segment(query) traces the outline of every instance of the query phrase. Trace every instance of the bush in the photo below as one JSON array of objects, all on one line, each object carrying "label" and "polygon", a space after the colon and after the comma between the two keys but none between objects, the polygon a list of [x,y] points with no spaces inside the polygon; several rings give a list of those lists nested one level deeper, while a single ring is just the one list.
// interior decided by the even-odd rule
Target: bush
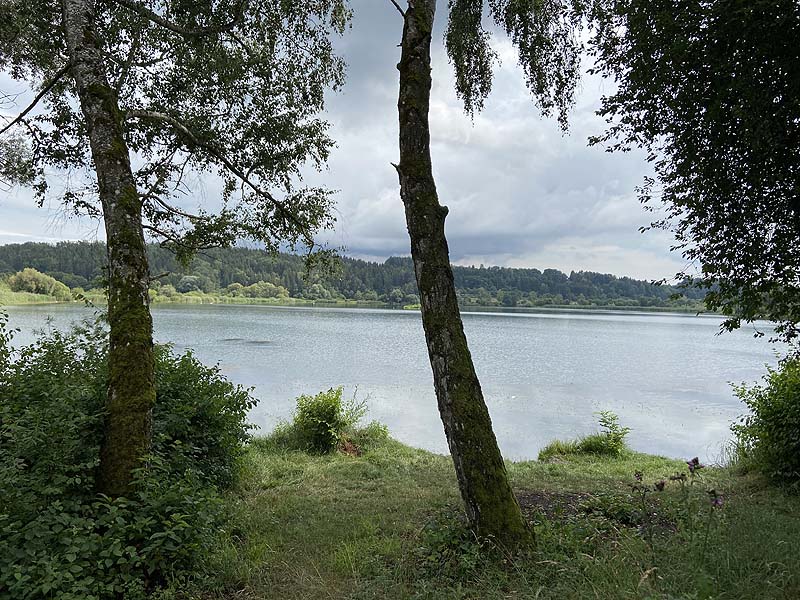
[{"label": "bush", "polygon": [[57,598],[64,599],[139,598],[169,580],[182,580],[202,570],[203,562],[215,540],[223,517],[218,489],[233,480],[246,434],[245,414],[253,402],[245,392],[224,380],[216,369],[205,368],[190,355],[175,356],[165,347],[156,351],[157,396],[153,452],[144,468],[137,471],[135,490],[129,498],[110,498],[94,493],[94,472],[99,462],[107,371],[106,333],[91,325],[67,333],[44,333],[35,343],[12,354],[5,322],[0,319],[0,558],[0,599]]},{"label": "bush", "polygon": [[12,291],[23,292],[52,296],[58,300],[67,301],[72,299],[71,293],[68,287],[63,283],[48,275],[42,273],[32,268],[26,268],[21,271],[11,276],[8,280],[9,287]]},{"label": "bush", "polygon": [[236,297],[259,298],[289,298],[289,292],[285,287],[268,282],[260,281],[246,287],[238,283],[233,283],[226,288],[227,294]]},{"label": "bush", "polygon": [[378,446],[388,438],[388,427],[374,421],[359,429],[357,425],[367,412],[366,400],[359,400],[355,397],[346,401],[342,400],[343,388],[338,386],[312,396],[304,394],[296,399],[296,408],[291,423],[280,423],[268,438],[261,440],[262,445],[289,450],[297,450],[319,454],[326,454],[346,445],[357,451],[369,450]]},{"label": "bush", "polygon": [[332,452],[338,445],[340,434],[344,427],[341,398],[342,394],[342,387],[334,389],[330,389],[326,392],[322,392],[314,396],[302,395],[297,400],[297,407],[294,415],[293,422],[295,429],[299,435],[300,441],[306,450],[322,453]]},{"label": "bush", "polygon": [[363,416],[366,406],[362,403],[357,405],[354,399],[345,406],[342,401],[343,387],[329,389],[314,396],[304,395],[297,398],[297,406],[293,418],[293,427],[301,445],[305,450],[322,454],[331,452],[338,447],[345,429],[355,424]]},{"label": "bush", "polygon": [[735,393],[748,407],[752,413],[743,417],[740,423],[732,427],[736,440],[736,454],[741,464],[760,472],[776,482],[785,484],[800,490],[800,358],[794,357],[782,360],[777,369],[768,368],[763,385],[745,386],[735,386]]},{"label": "bush", "polygon": [[255,426],[248,424],[246,415],[256,402],[247,390],[233,384],[221,374],[218,367],[206,367],[190,351],[182,355],[174,355],[169,347],[161,346],[156,348],[156,377],[157,399],[154,409],[154,442],[159,452],[169,454],[170,465],[176,470],[193,469],[202,474],[203,478],[215,486],[228,487],[234,482],[244,451],[244,446]]},{"label": "bush", "polygon": [[589,453],[602,454],[616,456],[622,456],[628,449],[625,440],[631,428],[619,426],[618,416],[611,411],[600,411],[598,420],[601,430],[599,434],[590,435],[582,439],[580,445],[583,451]]},{"label": "bush", "polygon": [[618,415],[610,411],[600,411],[598,421],[602,432],[583,437],[577,440],[565,441],[557,440],[549,444],[538,453],[538,460],[546,460],[556,456],[560,456],[572,454],[594,454],[618,457],[623,455],[628,449],[625,439],[631,428],[619,426]]}]

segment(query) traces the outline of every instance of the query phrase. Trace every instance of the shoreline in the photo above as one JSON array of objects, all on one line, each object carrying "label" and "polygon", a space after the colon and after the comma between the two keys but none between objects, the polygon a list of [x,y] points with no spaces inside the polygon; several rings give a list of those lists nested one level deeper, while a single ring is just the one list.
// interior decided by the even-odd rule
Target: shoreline
[{"label": "shoreline", "polygon": [[[324,301],[293,298],[278,301],[270,298],[241,298],[222,296],[184,296],[173,299],[158,299],[151,302],[151,308],[163,306],[188,305],[224,305],[320,308],[377,309],[397,311],[419,312],[419,307],[415,305],[395,305],[383,302],[350,300],[334,301]],[[721,316],[720,313],[686,307],[599,305],[553,304],[525,307],[509,307],[493,305],[460,304],[459,308],[464,313],[487,313],[518,314],[565,311],[584,312],[598,311],[632,313],[668,313],[699,316]],[[82,305],[82,300],[62,301],[47,298],[42,300],[32,299],[22,302],[0,303],[0,307],[48,306],[57,305],[61,306]],[[102,306],[106,304],[105,300],[92,296],[85,299],[92,304]]]}]

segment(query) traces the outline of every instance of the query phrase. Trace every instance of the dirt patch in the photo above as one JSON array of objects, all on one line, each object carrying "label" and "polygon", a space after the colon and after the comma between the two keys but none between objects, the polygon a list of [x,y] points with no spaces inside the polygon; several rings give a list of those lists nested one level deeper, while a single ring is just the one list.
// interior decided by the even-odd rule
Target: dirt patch
[{"label": "dirt patch", "polygon": [[544,514],[549,519],[556,517],[573,516],[584,512],[580,505],[591,496],[585,493],[563,492],[555,492],[540,490],[520,490],[515,493],[523,513],[527,517]]},{"label": "dirt patch", "polygon": [[613,523],[618,526],[636,529],[644,535],[648,529],[656,533],[668,534],[677,531],[677,523],[666,514],[660,502],[652,498],[648,500],[646,509],[649,514],[645,514],[633,498],[621,495],[603,494],[594,494],[575,492],[559,492],[540,490],[517,490],[516,495],[523,513],[527,519],[534,520],[543,516],[548,520],[555,521],[571,517],[586,518],[598,517]]},{"label": "dirt patch", "polygon": [[339,447],[339,451],[345,454],[356,457],[361,456],[362,452],[360,448],[354,444],[349,440],[345,439],[345,440],[341,442]]}]

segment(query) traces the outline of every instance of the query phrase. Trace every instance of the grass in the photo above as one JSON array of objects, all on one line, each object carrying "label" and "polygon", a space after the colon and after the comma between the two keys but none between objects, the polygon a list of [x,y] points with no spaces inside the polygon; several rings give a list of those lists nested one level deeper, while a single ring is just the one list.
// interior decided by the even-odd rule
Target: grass
[{"label": "grass", "polygon": [[29,293],[31,292],[16,292],[11,290],[7,284],[0,282],[0,306],[7,305],[38,304],[42,304],[55,303],[60,302],[56,298],[48,295]]},{"label": "grass", "polygon": [[568,455],[585,454],[600,455],[614,457],[620,457],[631,452],[625,440],[631,428],[621,426],[617,415],[610,411],[601,411],[597,413],[600,431],[580,438],[576,440],[555,440],[549,444],[538,453],[538,460],[542,461],[558,459]]},{"label": "grass", "polygon": [[[377,308],[391,308],[396,306],[380,301],[368,301],[347,299],[329,300],[313,300],[289,297],[273,298],[260,298],[238,297],[219,294],[196,292],[189,292],[166,296],[157,295],[151,299],[152,304],[223,304],[246,305],[301,306]],[[558,309],[580,309],[665,312],[708,312],[699,306],[689,308],[677,306],[641,307],[630,307],[611,305],[593,305],[589,306],[567,305],[542,305],[544,306],[517,307],[522,311]],[[5,283],[0,282],[0,305],[18,305],[56,303],[66,303],[50,296],[23,292],[12,292]],[[84,292],[81,296],[95,304],[102,305],[106,303],[105,294],[100,290],[92,289]],[[481,309],[508,309],[498,305],[487,306],[472,304],[462,304],[462,310]],[[401,306],[405,310],[419,310],[419,304]]]},{"label": "grass", "polygon": [[[287,450],[274,440],[256,439],[250,446],[241,483],[229,499],[234,524],[223,535],[208,576],[183,589],[183,595],[205,599],[306,598],[400,599],[531,598],[800,598],[800,499],[786,495],[751,476],[741,476],[728,469],[705,468],[693,485],[670,482],[664,492],[635,493],[631,487],[636,470],[647,484],[687,470],[684,462],[630,452],[618,457],[566,453],[556,463],[535,461],[508,463],[510,477],[527,517],[535,524],[537,547],[515,556],[474,539],[464,527],[451,459],[388,441],[356,457],[339,453],[319,457]],[[706,489],[711,487],[725,494],[725,506],[712,511]]]}]

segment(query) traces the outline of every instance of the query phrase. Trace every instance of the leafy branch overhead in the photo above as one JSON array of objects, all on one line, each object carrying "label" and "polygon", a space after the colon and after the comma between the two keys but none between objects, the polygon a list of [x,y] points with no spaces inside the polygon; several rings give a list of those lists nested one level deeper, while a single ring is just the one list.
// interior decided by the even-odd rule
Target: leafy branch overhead
[{"label": "leafy branch overhead", "polygon": [[[119,106],[143,204],[144,227],[152,236],[188,253],[195,249],[228,244],[243,237],[260,241],[275,249],[281,243],[311,247],[315,231],[331,226],[331,193],[325,189],[301,187],[302,171],[306,166],[321,169],[332,147],[327,123],[315,116],[323,109],[325,91],[343,85],[344,63],[333,52],[329,34],[343,32],[351,16],[344,0],[300,0],[289,3],[266,0],[223,0],[208,2],[105,0],[98,4],[96,25],[109,81],[119,97]],[[74,84],[64,75],[71,69],[63,39],[52,32],[60,30],[61,3],[55,0],[28,2],[13,0],[0,6],[0,68],[17,80],[37,81],[38,96],[12,123],[24,138],[40,201],[49,192],[46,174],[55,169],[90,173],[92,167],[86,128],[75,98]],[[181,201],[195,177],[205,172],[222,178],[220,211],[184,210]],[[99,214],[96,186],[73,176],[62,197],[73,212]]]},{"label": "leafy branch overhead", "polygon": [[485,5],[491,21],[505,33],[517,49],[526,84],[540,110],[547,116],[556,113],[562,129],[567,129],[567,116],[574,102],[574,96],[580,76],[580,62],[581,44],[577,34],[581,25],[580,3],[569,0],[461,0],[449,0],[449,18],[445,36],[445,47],[456,74],[456,91],[468,114],[473,115],[481,110],[492,88],[493,68],[499,57],[490,45],[491,33],[483,27]]},{"label": "leafy branch overhead", "polygon": [[794,0],[722,0],[711,2],[648,0],[595,0],[591,16],[598,29],[591,45],[598,73],[616,79],[617,91],[603,99],[600,113],[610,123],[607,132],[592,141],[615,151],[641,146],[648,151],[657,177],[645,180],[640,199],[655,213],[654,227],[669,230],[676,236],[676,246],[691,265],[702,268],[697,284],[707,291],[706,304],[729,315],[726,327],[733,330],[742,322],[764,317],[777,322],[782,337],[790,339],[800,334],[800,280],[800,47],[800,5]]},{"label": "leafy branch overhead", "polygon": [[652,227],[668,230],[676,237],[675,247],[687,260],[687,270],[676,275],[677,280],[690,280],[706,291],[705,304],[730,316],[724,327],[734,329],[744,321],[766,318],[777,322],[780,336],[790,340],[800,335],[800,285],[797,274],[800,269],[800,47],[800,5],[794,0],[721,0],[710,2],[658,0],[449,0],[450,18],[444,41],[456,74],[456,90],[469,115],[479,111],[491,90],[496,55],[491,45],[492,27],[504,31],[516,47],[528,87],[543,114],[556,113],[564,130],[580,73],[580,54],[587,50],[594,61],[590,71],[615,82],[614,91],[603,98],[598,114],[608,120],[608,131],[590,140],[614,152],[645,148],[656,172],[639,190],[641,200],[655,215]]}]

